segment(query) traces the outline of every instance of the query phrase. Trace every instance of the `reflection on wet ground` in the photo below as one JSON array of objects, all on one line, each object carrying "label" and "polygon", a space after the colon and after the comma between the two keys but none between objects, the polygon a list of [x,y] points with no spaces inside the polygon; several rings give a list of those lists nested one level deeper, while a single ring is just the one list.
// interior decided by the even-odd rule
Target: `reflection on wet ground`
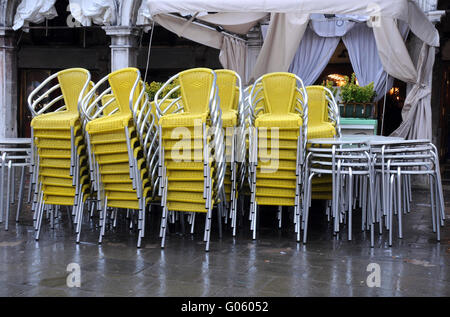
[{"label": "reflection on wet ground", "polygon": [[[97,244],[98,234],[97,219],[84,221],[81,243],[76,246],[73,230],[63,208],[53,230],[44,222],[40,242],[35,242],[31,211],[24,205],[19,223],[15,223],[13,214],[10,219],[10,228],[7,233],[2,225],[0,232],[0,296],[450,296],[450,227],[447,221],[443,229],[441,242],[437,243],[431,229],[431,219],[427,191],[414,190],[412,211],[404,219],[404,239],[395,238],[393,248],[388,248],[386,235],[376,237],[376,248],[370,249],[368,234],[360,232],[359,212],[354,218],[354,241],[347,241],[346,235],[336,239],[332,234],[320,205],[314,206],[310,222],[308,245],[296,244],[291,222],[285,212],[283,229],[278,229],[276,218],[276,209],[267,208],[262,210],[257,241],[252,241],[247,221],[234,239],[229,228],[225,228],[223,238],[219,239],[215,220],[211,240],[211,252],[205,253],[202,240],[203,224],[199,221],[196,235],[182,234],[179,227],[170,227],[165,249],[161,250],[158,232],[160,210],[154,212],[141,250],[136,248],[136,234],[128,229],[125,216],[121,215],[118,228],[107,231],[102,245]],[[81,286],[72,288],[67,287],[67,266],[72,262],[80,265]],[[380,270],[380,287],[368,287],[367,280],[371,272],[369,263],[378,263]],[[447,199],[446,209],[447,217],[450,213],[450,199]],[[449,197],[450,187],[446,186],[445,197]]]}]

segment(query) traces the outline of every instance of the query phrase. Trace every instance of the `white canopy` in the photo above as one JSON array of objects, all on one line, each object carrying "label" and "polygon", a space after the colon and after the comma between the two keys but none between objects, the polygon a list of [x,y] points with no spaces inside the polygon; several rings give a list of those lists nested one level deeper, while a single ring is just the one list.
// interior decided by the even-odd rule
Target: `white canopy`
[{"label": "white canopy", "polygon": [[281,0],[273,1],[251,0],[145,0],[151,16],[159,14],[172,13],[191,14],[202,11],[222,13],[228,12],[269,13],[296,13],[304,15],[318,13],[325,14],[354,15],[400,19],[408,23],[412,32],[422,40],[431,46],[439,46],[439,34],[433,25],[427,18],[421,9],[411,0],[347,0],[343,1],[327,0]]},{"label": "white canopy", "polygon": [[[426,138],[431,140],[431,106],[430,102],[431,80],[431,71],[434,60],[434,47],[439,45],[439,33],[421,9],[411,0],[347,0],[343,1],[327,0],[280,0],[274,1],[246,0],[144,0],[146,18],[151,18],[159,23],[170,13],[177,13],[194,16],[201,15],[208,17],[208,22],[220,25],[221,21],[214,15],[227,15],[228,26],[233,25],[238,29],[248,21],[244,21],[243,16],[235,13],[261,14],[270,13],[270,23],[263,46],[257,60],[250,80],[254,80],[265,73],[277,71],[288,71],[313,14],[331,14],[345,16],[353,20],[365,21],[372,28],[378,52],[383,68],[389,75],[414,85],[414,87],[407,97],[403,113],[404,122],[395,134],[407,138]],[[397,20],[405,21],[410,29],[423,43],[422,54],[416,66],[412,61],[399,30]],[[180,24],[172,28],[180,37],[190,29],[189,23]],[[224,47],[221,47],[221,55],[227,55],[235,67],[246,62],[236,57],[240,55],[224,54]],[[204,42],[206,37],[217,37],[211,32],[204,31],[203,36],[197,35],[188,38],[195,41]],[[234,46],[230,43],[228,50]]]},{"label": "white canopy", "polygon": [[56,0],[22,0],[18,6],[14,18],[13,30],[17,30],[25,26],[25,27],[29,25],[29,23],[40,23],[47,19],[52,19],[58,15],[54,6]]}]

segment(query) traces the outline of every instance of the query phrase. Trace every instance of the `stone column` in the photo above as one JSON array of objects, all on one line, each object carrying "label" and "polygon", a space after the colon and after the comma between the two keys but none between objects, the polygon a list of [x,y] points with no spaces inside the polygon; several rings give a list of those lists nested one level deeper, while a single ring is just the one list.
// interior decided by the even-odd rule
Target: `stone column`
[{"label": "stone column", "polygon": [[15,35],[13,31],[2,29],[0,29],[0,137],[17,137],[17,87],[18,83],[17,74],[17,64],[16,41]]},{"label": "stone column", "polygon": [[108,26],[103,28],[106,32],[107,35],[111,36],[111,72],[125,67],[136,67],[137,65],[139,28],[132,27],[114,26]]}]

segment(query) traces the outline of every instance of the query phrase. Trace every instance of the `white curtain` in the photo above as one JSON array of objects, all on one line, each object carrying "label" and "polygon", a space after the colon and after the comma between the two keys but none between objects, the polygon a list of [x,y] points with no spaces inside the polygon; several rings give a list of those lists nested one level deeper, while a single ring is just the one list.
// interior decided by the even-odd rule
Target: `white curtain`
[{"label": "white curtain", "polygon": [[230,36],[224,36],[222,45],[221,50],[219,55],[219,59],[222,65],[225,69],[229,69],[233,70],[237,72],[241,78],[245,80],[245,71],[246,51],[246,47],[245,43],[241,40],[236,39]]},{"label": "white curtain", "polygon": [[417,72],[405,45],[404,40],[395,20],[390,18],[380,18],[376,23],[372,23],[372,28],[381,62],[385,71],[390,75],[405,82],[415,82],[417,77]]},{"label": "white curtain", "polygon": [[325,68],[333,54],[339,42],[340,37],[324,37],[318,36],[309,26],[304,34],[297,51],[289,68],[289,72],[297,74],[303,81],[305,86],[312,85],[318,78]]},{"label": "white curtain", "polygon": [[287,71],[299,46],[301,40],[307,28],[309,19],[309,14],[293,13],[289,13],[283,14],[279,13],[271,14],[270,22],[263,45],[257,59],[252,75],[250,78],[250,83],[266,73],[282,71]]},{"label": "white curtain", "polygon": [[[358,23],[343,37],[343,41],[348,51],[350,60],[354,71],[360,85],[364,86],[369,84],[370,82],[374,82],[374,89],[376,92],[376,96],[375,101],[379,101],[392,86],[393,82],[393,78],[385,73],[379,55],[377,45],[372,28],[368,27],[366,23]],[[399,31],[404,41],[406,39],[409,29],[408,24],[399,21]]]},{"label": "white curtain", "polygon": [[114,0],[69,0],[71,15],[84,26],[91,26],[92,23],[102,25],[114,25],[117,19],[115,5]]},{"label": "white curtain", "polygon": [[347,49],[352,66],[353,69],[360,85],[365,86],[372,82],[374,83],[374,89],[376,93],[375,101],[379,101],[392,86],[393,82],[393,78],[387,75],[383,68],[383,66],[379,57],[375,39],[373,34],[373,30],[366,25],[366,23],[359,23],[343,37],[343,41]]},{"label": "white curtain", "polygon": [[58,15],[54,6],[56,0],[22,0],[18,6],[14,18],[13,30],[17,30],[24,26],[26,27],[31,23],[41,23],[47,19],[52,19]]},{"label": "white curtain", "polygon": [[418,76],[416,81],[413,87],[406,97],[402,111],[403,123],[390,135],[403,137],[407,139],[426,139],[431,141],[432,137],[432,131],[431,126],[432,122],[431,95],[432,72],[435,56],[435,48],[423,43],[417,64]]}]

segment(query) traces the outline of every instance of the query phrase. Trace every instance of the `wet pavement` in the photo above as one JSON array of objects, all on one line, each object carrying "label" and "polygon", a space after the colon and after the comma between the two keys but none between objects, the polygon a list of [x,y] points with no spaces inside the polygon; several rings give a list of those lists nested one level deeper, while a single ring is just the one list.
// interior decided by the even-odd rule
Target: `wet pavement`
[{"label": "wet pavement", "polygon": [[[195,235],[182,234],[179,226],[173,227],[167,237],[165,249],[161,250],[158,235],[160,211],[155,209],[150,218],[150,223],[141,249],[136,248],[137,235],[129,226],[124,214],[120,214],[117,228],[107,230],[103,244],[98,245],[98,218],[84,220],[80,245],[75,244],[75,235],[64,207],[52,230],[48,222],[44,221],[40,240],[35,242],[30,209],[25,203],[19,222],[15,223],[15,208],[12,208],[9,231],[4,231],[4,223],[0,228],[0,296],[228,296],[450,296],[450,226],[448,222],[441,229],[442,237],[440,243],[436,243],[435,235],[431,230],[431,219],[429,202],[426,190],[414,189],[412,210],[404,219],[404,239],[394,238],[393,246],[388,248],[386,232],[382,236],[376,235],[375,248],[370,248],[368,234],[360,231],[359,211],[354,216],[354,232],[353,241],[347,241],[346,234],[339,239],[334,238],[320,204],[312,207],[308,245],[296,244],[292,223],[285,211],[283,227],[279,230],[276,218],[276,209],[267,208],[262,210],[257,241],[253,241],[246,221],[234,239],[226,226],[221,240],[217,233],[217,221],[213,221],[210,253],[204,252],[203,223],[199,221]],[[71,262],[79,265],[81,278],[80,287],[68,287],[67,279],[69,274],[67,267]],[[369,277],[374,266],[380,265],[380,286],[371,287]],[[450,215],[450,186],[445,184],[446,209],[447,219]]]}]

